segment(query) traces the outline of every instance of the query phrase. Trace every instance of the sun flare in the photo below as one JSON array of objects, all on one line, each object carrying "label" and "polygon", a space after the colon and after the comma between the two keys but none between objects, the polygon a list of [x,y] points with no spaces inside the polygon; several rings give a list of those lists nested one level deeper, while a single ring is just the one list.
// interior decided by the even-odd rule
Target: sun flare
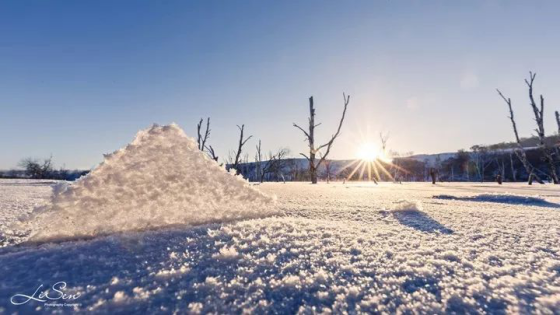
[{"label": "sun flare", "polygon": [[356,154],[357,158],[363,161],[366,161],[371,162],[377,160],[380,156],[380,150],[375,144],[371,143],[363,143],[358,149],[357,153]]}]

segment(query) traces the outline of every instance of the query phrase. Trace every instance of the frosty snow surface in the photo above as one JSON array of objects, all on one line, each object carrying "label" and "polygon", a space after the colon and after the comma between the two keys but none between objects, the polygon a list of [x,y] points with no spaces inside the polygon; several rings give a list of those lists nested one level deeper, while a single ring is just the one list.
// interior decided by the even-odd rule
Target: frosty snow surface
[{"label": "frosty snow surface", "polygon": [[[69,293],[80,293],[78,311],[100,313],[239,313],[243,311],[255,313],[326,313],[330,312],[383,313],[413,312],[433,314],[450,313],[524,313],[553,314],[560,309],[560,217],[558,188],[552,185],[498,184],[446,183],[436,185],[417,183],[391,184],[339,183],[312,185],[305,183],[266,183],[258,186],[264,193],[277,196],[277,207],[282,215],[144,232],[124,232],[87,241],[76,241],[36,246],[7,246],[0,249],[0,313],[42,311],[53,312],[74,310],[49,308],[38,302],[30,302],[24,306],[14,306],[8,300],[16,293],[31,293],[40,283],[49,286],[59,281],[67,281]],[[48,201],[51,184],[32,181],[0,181],[0,206],[2,231],[19,214],[30,212],[35,205]]]},{"label": "frosty snow surface", "polygon": [[85,238],[125,231],[134,231],[164,227],[174,225],[192,225],[252,218],[265,216],[271,214],[273,199],[261,193],[240,177],[229,173],[199,150],[195,140],[186,136],[176,124],[165,126],[155,126],[139,132],[133,142],[122,149],[105,156],[105,161],[88,175],[67,187],[60,185],[55,187],[52,203],[36,210],[26,221],[28,228],[32,231],[31,242],[80,238]]}]

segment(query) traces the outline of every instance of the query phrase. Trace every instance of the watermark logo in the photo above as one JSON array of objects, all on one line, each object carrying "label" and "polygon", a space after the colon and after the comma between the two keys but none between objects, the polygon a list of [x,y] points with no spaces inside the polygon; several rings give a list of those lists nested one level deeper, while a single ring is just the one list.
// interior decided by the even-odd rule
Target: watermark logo
[{"label": "watermark logo", "polygon": [[81,293],[69,294],[65,292],[67,285],[63,280],[54,284],[49,288],[44,289],[44,284],[39,285],[35,291],[30,295],[18,293],[11,297],[10,302],[14,305],[23,305],[31,301],[42,302],[45,306],[54,307],[72,307],[81,305],[81,303],[69,303],[81,297]]}]

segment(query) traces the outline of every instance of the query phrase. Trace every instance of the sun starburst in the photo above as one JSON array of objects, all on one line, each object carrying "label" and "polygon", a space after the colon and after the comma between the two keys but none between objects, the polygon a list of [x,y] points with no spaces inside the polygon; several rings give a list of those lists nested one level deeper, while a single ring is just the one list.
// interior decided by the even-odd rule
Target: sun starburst
[{"label": "sun starburst", "polygon": [[338,171],[339,173],[347,169],[352,169],[352,170],[345,180],[350,180],[357,172],[361,180],[367,175],[367,180],[377,183],[381,180],[382,174],[391,181],[395,181],[394,175],[391,174],[391,171],[396,170],[408,173],[407,171],[397,165],[394,164],[390,156],[382,149],[377,146],[372,142],[364,142],[360,144],[356,153],[356,159],[346,165]]}]

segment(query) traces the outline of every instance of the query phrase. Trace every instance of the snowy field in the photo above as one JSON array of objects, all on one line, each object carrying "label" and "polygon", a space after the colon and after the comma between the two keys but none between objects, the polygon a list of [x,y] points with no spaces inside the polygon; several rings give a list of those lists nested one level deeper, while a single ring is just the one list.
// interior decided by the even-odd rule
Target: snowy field
[{"label": "snowy field", "polygon": [[[378,186],[365,183],[311,185],[306,183],[267,183],[256,187],[268,195],[276,195],[279,214],[262,218],[140,232],[129,232],[79,241],[25,245],[27,231],[11,231],[9,240],[5,235],[18,216],[31,212],[34,207],[48,203],[54,181],[0,180],[0,313],[26,313],[32,310],[67,313],[75,311],[105,313],[239,313],[243,311],[251,313],[388,313],[413,311],[421,313],[519,313],[560,314],[560,189],[552,185],[498,184],[441,184],[409,183],[401,184],[383,183]],[[12,305],[16,293],[32,296],[40,285],[49,289],[49,297],[59,298],[58,290],[66,293],[67,300],[29,301],[21,305]],[[15,302],[22,303],[27,298],[17,295]]]}]

